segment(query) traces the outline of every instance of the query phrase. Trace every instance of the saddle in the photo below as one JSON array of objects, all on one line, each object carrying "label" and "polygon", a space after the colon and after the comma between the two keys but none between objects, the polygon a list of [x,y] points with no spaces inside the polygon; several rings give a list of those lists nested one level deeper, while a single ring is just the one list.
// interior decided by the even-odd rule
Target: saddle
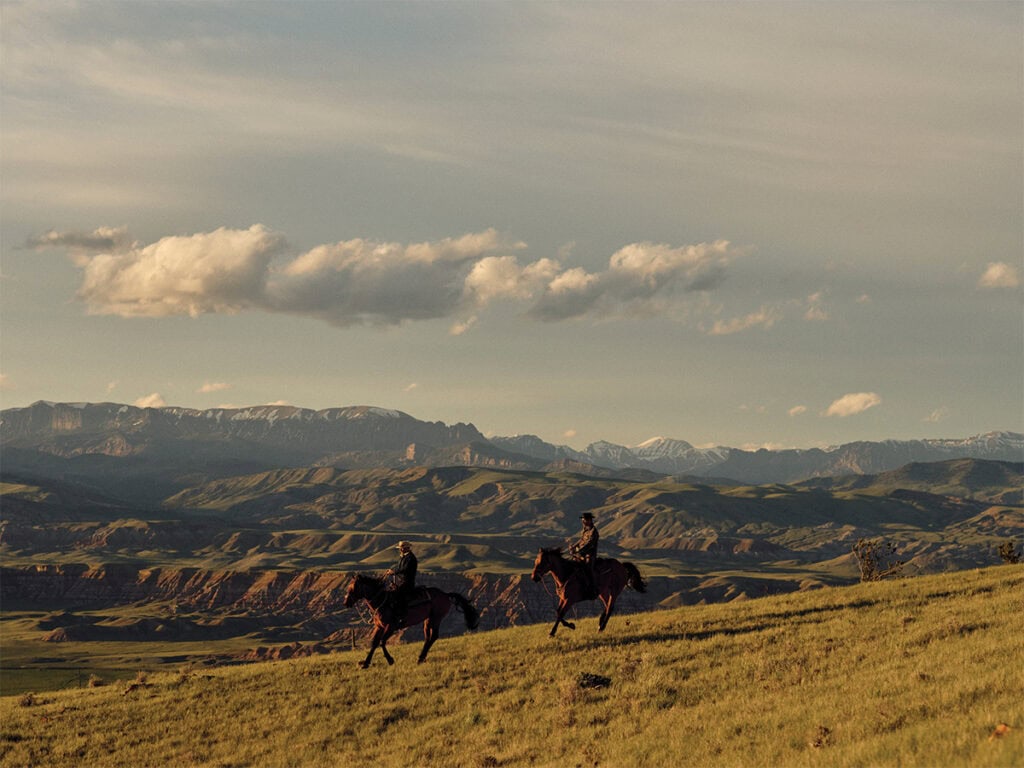
[{"label": "saddle", "polygon": [[[583,595],[584,599],[597,599],[599,596],[599,587],[598,580],[604,569],[602,566],[604,561],[602,558],[596,558],[593,564],[593,570],[588,573],[588,566],[586,562],[582,560],[575,560],[575,574],[580,580],[583,590]],[[593,576],[591,580],[591,572]]]},{"label": "saddle", "polygon": [[428,588],[424,586],[416,586],[414,589],[407,602],[407,607],[412,607],[430,601],[430,596],[428,592]]}]

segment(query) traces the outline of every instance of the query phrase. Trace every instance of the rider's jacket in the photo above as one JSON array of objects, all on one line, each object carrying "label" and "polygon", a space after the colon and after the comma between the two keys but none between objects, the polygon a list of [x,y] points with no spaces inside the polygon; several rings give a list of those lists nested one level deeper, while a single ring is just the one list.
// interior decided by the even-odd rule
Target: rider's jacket
[{"label": "rider's jacket", "polygon": [[395,590],[409,595],[414,590],[417,570],[418,562],[415,556],[411,551],[402,556],[398,564],[393,571]]},{"label": "rider's jacket", "polygon": [[596,559],[599,539],[599,535],[596,527],[583,528],[580,539],[574,546],[573,550],[577,558],[590,562]]}]

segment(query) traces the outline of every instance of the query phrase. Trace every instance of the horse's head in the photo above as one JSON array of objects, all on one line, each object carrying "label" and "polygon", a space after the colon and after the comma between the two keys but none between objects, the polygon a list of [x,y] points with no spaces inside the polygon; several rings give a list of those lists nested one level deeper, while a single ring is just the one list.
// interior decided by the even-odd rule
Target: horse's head
[{"label": "horse's head", "polygon": [[352,607],[357,601],[371,597],[383,587],[378,580],[364,574],[356,574],[348,586],[344,600],[345,607]]},{"label": "horse's head", "polygon": [[535,560],[534,566],[531,577],[534,582],[539,582],[544,575],[552,570],[552,558],[560,555],[560,549],[547,549],[541,548]]},{"label": "horse's head", "polygon": [[344,600],[344,606],[348,608],[352,607],[356,602],[358,600],[362,598],[358,588],[360,578],[357,574],[351,581],[347,589]]}]

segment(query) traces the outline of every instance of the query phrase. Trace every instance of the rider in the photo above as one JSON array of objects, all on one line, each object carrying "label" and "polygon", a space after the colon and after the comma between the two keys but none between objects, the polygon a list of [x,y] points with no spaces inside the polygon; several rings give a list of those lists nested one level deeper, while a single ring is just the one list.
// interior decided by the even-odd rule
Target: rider
[{"label": "rider", "polygon": [[583,566],[579,569],[587,582],[587,589],[592,594],[597,592],[596,586],[597,582],[595,570],[599,537],[598,531],[594,524],[594,515],[590,512],[583,512],[580,517],[583,527],[578,541],[570,547],[570,555]]},{"label": "rider", "polygon": [[399,562],[394,568],[388,571],[390,578],[388,589],[391,593],[391,604],[393,616],[397,625],[401,625],[404,620],[415,589],[415,582],[418,564],[417,557],[413,554],[411,544],[404,540],[399,542],[396,546],[400,554]]}]

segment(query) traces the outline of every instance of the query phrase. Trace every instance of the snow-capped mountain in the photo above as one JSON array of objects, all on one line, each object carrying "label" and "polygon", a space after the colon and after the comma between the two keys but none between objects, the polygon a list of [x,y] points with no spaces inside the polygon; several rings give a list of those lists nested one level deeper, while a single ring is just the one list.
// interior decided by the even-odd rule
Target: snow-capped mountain
[{"label": "snow-capped mountain", "polygon": [[367,406],[340,407],[316,411],[290,406],[262,406],[238,409],[143,408],[111,403],[53,403],[41,401],[30,406],[3,410],[0,415],[5,463],[16,467],[54,458],[97,457],[133,458],[147,462],[153,473],[168,467],[179,473],[197,472],[212,474],[315,464],[356,467],[466,464],[541,470],[550,465],[594,466],[606,470],[643,470],[661,474],[724,478],[753,483],[788,482],[829,475],[874,474],[912,463],[968,458],[1024,462],[1024,435],[1013,432],[993,432],[962,439],[854,442],[827,449],[749,451],[721,446],[702,450],[683,440],[655,437],[631,448],[601,440],[580,451],[567,446],[550,444],[533,435],[485,438],[472,424],[425,422],[397,410]]}]

